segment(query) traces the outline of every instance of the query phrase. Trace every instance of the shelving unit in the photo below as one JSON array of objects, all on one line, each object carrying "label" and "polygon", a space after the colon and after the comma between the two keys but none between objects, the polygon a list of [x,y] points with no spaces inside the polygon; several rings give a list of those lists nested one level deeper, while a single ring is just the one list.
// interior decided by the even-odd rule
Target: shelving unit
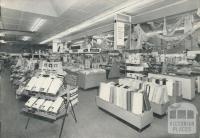
[{"label": "shelving unit", "polygon": [[121,108],[115,105],[110,103],[103,100],[97,96],[96,97],[96,103],[98,107],[107,111],[117,117],[123,120],[136,127],[140,130],[141,130],[151,124],[153,120],[153,114],[152,110],[150,111],[145,111],[143,114],[139,115],[132,113]]}]

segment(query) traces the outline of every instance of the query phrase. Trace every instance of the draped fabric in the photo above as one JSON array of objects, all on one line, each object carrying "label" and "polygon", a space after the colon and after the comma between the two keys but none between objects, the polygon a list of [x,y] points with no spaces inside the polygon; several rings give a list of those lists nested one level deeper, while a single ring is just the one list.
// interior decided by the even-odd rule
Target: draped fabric
[{"label": "draped fabric", "polygon": [[147,40],[147,38],[146,34],[143,30],[139,24],[134,28],[134,29],[138,37],[137,40],[137,44],[135,49],[142,49],[142,43]]},{"label": "draped fabric", "polygon": [[186,33],[193,29],[193,25],[194,19],[193,15],[187,14],[184,19],[184,33]]},{"label": "draped fabric", "polygon": [[149,90],[150,88],[149,93],[149,101],[159,104],[164,104],[168,102],[169,102],[168,94],[167,91],[167,87],[165,85],[161,85],[152,83],[149,84],[150,87]]},{"label": "draped fabric", "polygon": [[134,93],[132,96],[133,101],[132,104],[132,112],[136,114],[142,114],[143,106],[143,94],[141,93]]},{"label": "draped fabric", "polygon": [[[178,18],[178,16],[175,23],[173,24],[168,25],[167,22],[166,18],[164,18],[163,27],[164,28],[160,31],[146,33],[140,26],[139,24],[135,27],[135,31],[138,36],[138,39],[136,49],[140,49],[142,45],[143,42],[147,41],[147,39],[155,36],[160,39],[170,42],[174,41],[178,44],[179,43],[194,32],[195,31],[200,28],[200,23],[198,23],[194,24],[194,17],[192,14],[189,14],[182,16]],[[184,33],[182,34],[175,34],[177,30],[178,31],[180,30],[184,30]],[[197,15],[200,15],[200,14],[198,14],[199,9],[197,12]],[[152,26],[152,22],[150,25]]]}]

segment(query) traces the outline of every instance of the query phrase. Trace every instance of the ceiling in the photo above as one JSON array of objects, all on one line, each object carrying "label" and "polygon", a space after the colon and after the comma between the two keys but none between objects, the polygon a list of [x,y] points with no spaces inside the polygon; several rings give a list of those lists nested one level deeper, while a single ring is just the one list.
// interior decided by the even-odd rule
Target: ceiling
[{"label": "ceiling", "polygon": [[[0,0],[1,8],[2,23],[3,25],[1,29],[5,29],[10,32],[9,35],[11,35],[11,30],[27,31],[26,36],[28,32],[33,37],[33,41],[36,41],[44,37],[44,38],[55,34],[82,22],[86,20],[115,6],[127,0],[42,0],[38,2],[38,0]],[[32,25],[37,18],[42,18],[48,21],[39,29],[37,33],[33,33],[29,32]],[[15,32],[12,32],[14,37],[21,37],[25,35],[23,31],[20,36],[19,35],[15,36]]]},{"label": "ceiling", "polygon": [[[68,29],[81,23],[100,14],[116,7],[130,1],[137,1],[135,0],[39,0],[0,0],[1,11],[0,22],[0,33],[5,33],[4,39],[8,41],[19,41],[24,42],[21,40],[23,36],[31,36],[31,42],[37,43]],[[133,16],[137,16],[138,14],[160,8],[178,1],[184,1],[182,0],[157,0],[155,3],[149,4],[139,8],[130,9],[123,13],[131,14],[129,15]],[[37,18],[42,18],[47,21],[41,26],[37,32],[31,32],[30,29],[34,23]],[[147,0],[140,0],[143,1],[149,1]],[[105,24],[105,22],[102,23]],[[97,24],[100,25],[100,23]]]}]

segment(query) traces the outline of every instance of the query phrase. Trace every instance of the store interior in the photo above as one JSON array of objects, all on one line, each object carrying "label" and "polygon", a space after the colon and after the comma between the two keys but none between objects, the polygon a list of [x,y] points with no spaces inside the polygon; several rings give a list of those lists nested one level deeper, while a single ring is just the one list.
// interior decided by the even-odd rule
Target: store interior
[{"label": "store interior", "polygon": [[199,120],[200,108],[200,0],[75,0],[0,0],[0,138],[200,138],[200,124]]}]

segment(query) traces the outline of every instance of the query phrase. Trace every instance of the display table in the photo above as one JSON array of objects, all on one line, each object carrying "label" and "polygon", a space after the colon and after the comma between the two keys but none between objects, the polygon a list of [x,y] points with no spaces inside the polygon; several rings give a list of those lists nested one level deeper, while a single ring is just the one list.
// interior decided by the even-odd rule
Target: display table
[{"label": "display table", "polygon": [[90,69],[88,70],[80,71],[78,77],[78,86],[81,88],[85,89],[97,87],[101,84],[99,83],[102,82],[106,81],[106,71],[102,69]]},{"label": "display table", "polygon": [[148,111],[145,111],[143,114],[139,115],[132,113],[121,108],[111,103],[107,102],[103,100],[97,96],[96,98],[96,102],[97,106],[105,110],[119,118],[125,121],[141,130],[152,123],[153,119],[153,114],[152,110]]},{"label": "display table", "polygon": [[74,66],[65,66],[64,65],[63,70],[70,74],[78,75],[79,71],[80,71],[84,70]]},{"label": "display table", "polygon": [[195,96],[195,77],[181,76],[173,75],[175,76],[170,75],[154,74],[149,73],[148,76],[149,78],[153,77],[152,78],[170,79],[176,81],[180,81],[182,85],[181,84],[182,88],[182,97],[183,99],[192,100]]}]

